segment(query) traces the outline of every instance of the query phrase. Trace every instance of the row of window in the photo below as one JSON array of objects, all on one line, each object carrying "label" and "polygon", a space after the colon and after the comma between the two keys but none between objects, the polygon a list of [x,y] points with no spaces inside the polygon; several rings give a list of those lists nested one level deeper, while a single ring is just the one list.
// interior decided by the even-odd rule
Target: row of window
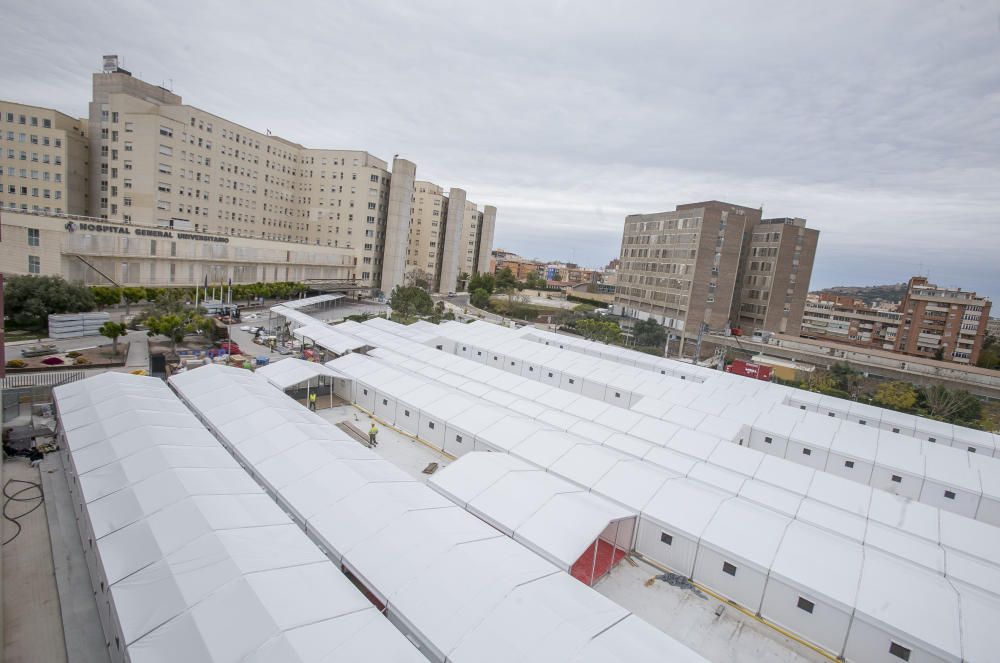
[{"label": "row of window", "polygon": [[[39,136],[35,134],[18,133],[16,136],[16,141],[20,143],[29,143],[33,145],[52,146],[58,148],[62,148],[62,140],[59,138],[51,139],[47,136]],[[15,132],[11,131],[7,131],[5,135],[7,140],[13,142],[15,139]],[[4,133],[0,131],[0,139],[4,138]]]},{"label": "row of window", "polygon": [[[27,116],[23,114],[16,114],[16,123],[20,125],[27,125],[35,127],[41,126],[44,128],[52,128],[52,123],[51,119],[45,118],[41,118],[41,125],[38,116]],[[15,123],[15,114],[11,112],[7,112],[5,115],[6,122],[11,123]]]},{"label": "row of window", "polygon": [[17,151],[13,148],[8,148],[6,152],[6,158],[14,160],[27,161],[29,160],[36,163],[40,162],[46,164],[52,163],[56,165],[62,165],[62,155],[39,154],[38,152]]},{"label": "row of window", "polygon": [[[29,170],[24,168],[18,169],[10,165],[6,170],[7,177],[13,177],[18,176],[22,178],[29,178],[35,180],[50,181],[50,178],[57,183],[62,183],[62,173],[57,173],[51,174],[47,171]],[[0,167],[0,176],[4,175],[4,170]]]},{"label": "row of window", "polygon": [[36,197],[41,197],[47,199],[52,198],[57,200],[62,198],[62,191],[57,189],[54,192],[47,188],[41,189],[37,187],[30,187],[24,186],[8,185],[7,193],[13,195],[18,195]]}]

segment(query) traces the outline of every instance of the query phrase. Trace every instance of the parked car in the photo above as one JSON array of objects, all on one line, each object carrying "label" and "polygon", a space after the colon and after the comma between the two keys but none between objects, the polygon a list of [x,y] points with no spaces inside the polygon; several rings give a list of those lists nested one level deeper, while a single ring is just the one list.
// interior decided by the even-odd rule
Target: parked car
[{"label": "parked car", "polygon": [[448,291],[447,296],[448,298],[452,298],[456,296],[456,292],[452,291]]},{"label": "parked car", "polygon": [[235,342],[229,341],[224,341],[219,345],[220,349],[227,353],[231,355],[236,354],[241,354],[240,347]]}]

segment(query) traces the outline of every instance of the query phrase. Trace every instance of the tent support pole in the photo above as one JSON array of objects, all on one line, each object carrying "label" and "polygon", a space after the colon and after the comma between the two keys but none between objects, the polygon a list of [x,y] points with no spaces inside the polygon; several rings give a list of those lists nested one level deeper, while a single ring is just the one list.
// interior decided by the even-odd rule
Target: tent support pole
[{"label": "tent support pole", "polygon": [[594,549],[592,561],[592,570],[588,585],[592,587],[595,581],[596,565],[600,537],[598,536],[594,544]]}]

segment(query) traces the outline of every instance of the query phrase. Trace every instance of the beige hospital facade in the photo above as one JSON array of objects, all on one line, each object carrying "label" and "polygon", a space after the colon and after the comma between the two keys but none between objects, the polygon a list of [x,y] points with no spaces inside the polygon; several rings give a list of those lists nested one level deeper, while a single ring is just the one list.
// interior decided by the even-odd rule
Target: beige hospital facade
[{"label": "beige hospital facade", "polygon": [[[223,272],[242,282],[310,279],[328,279],[360,293],[387,293],[421,273],[440,292],[455,290],[459,275],[488,271],[497,209],[468,202],[465,191],[416,180],[416,164],[396,156],[391,164],[363,151],[308,148],[276,136],[257,132],[182,102],[181,97],[164,88],[140,81],[107,56],[103,72],[94,74],[89,117],[78,120],[53,110],[0,100],[0,201],[2,229],[0,252],[3,273],[56,273],[89,283],[187,284]],[[47,239],[37,272],[16,249],[32,226]],[[123,227],[131,232],[84,230],[80,227]],[[58,261],[46,251],[67,250]],[[152,229],[171,237],[143,234]]]}]

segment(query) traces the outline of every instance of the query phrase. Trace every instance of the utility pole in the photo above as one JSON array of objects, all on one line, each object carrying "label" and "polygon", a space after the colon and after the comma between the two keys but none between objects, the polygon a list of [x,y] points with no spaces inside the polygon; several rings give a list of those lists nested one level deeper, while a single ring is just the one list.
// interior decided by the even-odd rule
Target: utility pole
[{"label": "utility pole", "polygon": [[694,358],[694,363],[697,365],[700,359],[700,351],[702,343],[704,333],[707,328],[707,324],[702,321],[699,325],[698,333],[696,341],[696,346]]}]

